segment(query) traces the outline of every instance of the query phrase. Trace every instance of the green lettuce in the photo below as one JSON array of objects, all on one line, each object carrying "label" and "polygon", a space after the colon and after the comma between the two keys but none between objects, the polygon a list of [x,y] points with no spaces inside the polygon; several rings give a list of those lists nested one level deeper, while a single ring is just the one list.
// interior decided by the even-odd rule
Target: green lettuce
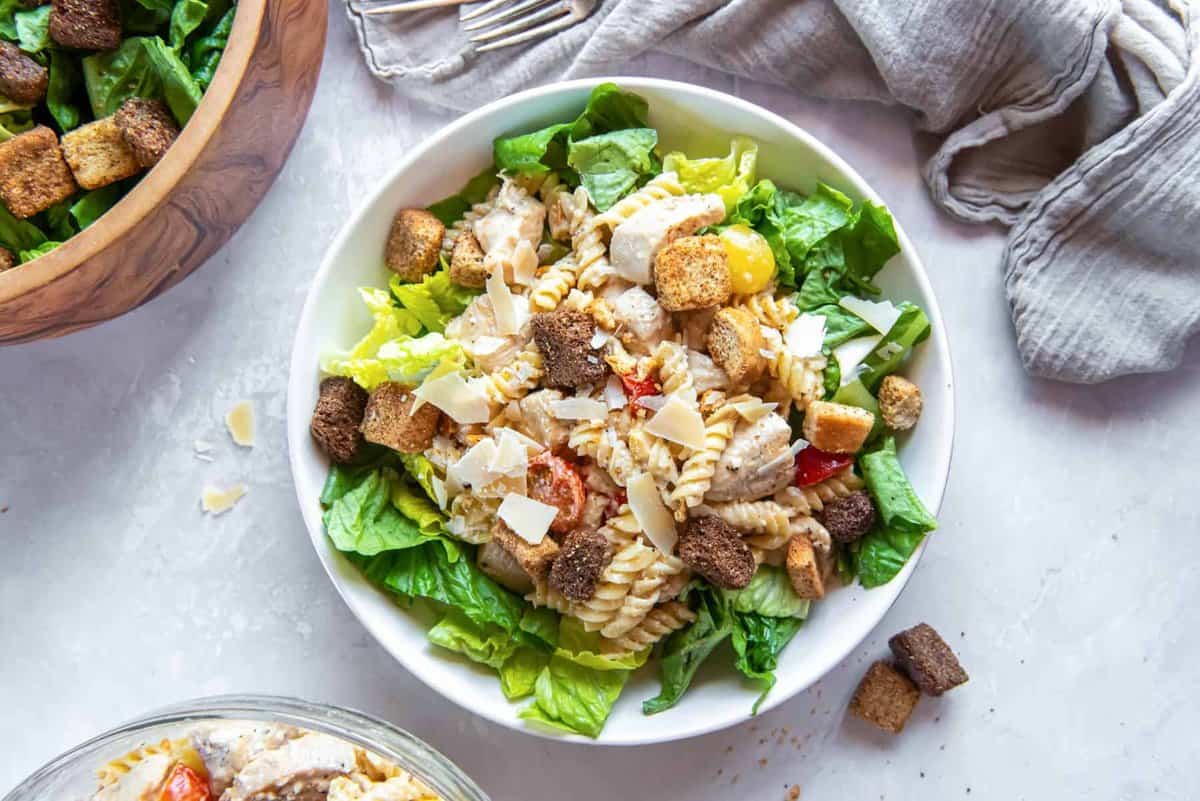
[{"label": "green lettuce", "polygon": [[197,86],[202,90],[207,89],[212,81],[228,41],[236,12],[236,6],[229,8],[216,22],[214,26],[191,44],[187,63],[191,71],[191,76]]},{"label": "green lettuce", "polygon": [[0,204],[0,244],[16,254],[37,248],[47,241],[47,236],[38,226],[28,221],[14,217],[3,204]]},{"label": "green lettuce", "polygon": [[398,305],[411,313],[422,325],[426,331],[444,333],[446,323],[463,312],[474,298],[479,294],[479,290],[464,287],[451,281],[448,270],[443,269],[423,278],[420,283],[404,283],[397,274],[389,282],[389,288]]},{"label": "green lettuce", "polygon": [[727,213],[734,213],[740,200],[749,192],[754,181],[758,147],[754,141],[744,136],[732,138],[728,157],[689,159],[681,152],[674,152],[667,155],[663,162],[663,171],[676,172],[685,190],[690,193],[715,193],[721,196],[725,203]]},{"label": "green lettuce", "polygon": [[877,524],[857,544],[854,560],[856,572],[863,586],[869,588],[887,583],[899,572],[927,533],[936,529],[938,523],[916,494],[898,460],[894,438],[888,436],[878,449],[859,456],[859,466],[868,489],[874,499],[878,512]]},{"label": "green lettuce", "polygon": [[661,689],[657,696],[643,702],[643,713],[654,714],[673,707],[687,690],[699,667],[719,644],[731,635],[734,627],[733,613],[727,598],[707,585],[699,584],[689,589],[688,595],[695,599],[696,620],[687,627],[673,633],[667,640],[663,649],[660,665]]},{"label": "green lettuce", "polygon": [[725,592],[732,606],[733,611],[739,613],[753,613],[773,617],[791,617],[803,619],[808,613],[810,602],[800,598],[796,595],[786,571],[781,568],[762,564],[755,573],[749,585],[745,589]]},{"label": "green lettuce", "polygon": [[21,49],[27,53],[34,54],[40,53],[52,44],[49,34],[50,5],[43,5],[36,8],[19,11],[14,15],[14,23],[18,42]]},{"label": "green lettuce", "polygon": [[93,54],[82,58],[83,78],[94,116],[98,118],[109,116],[126,100],[132,97],[160,99],[164,101],[179,124],[185,126],[200,101],[202,90],[176,52],[157,36],[125,38],[117,49]]},{"label": "green lettuce", "polygon": [[533,695],[538,678],[549,663],[551,655],[544,651],[529,647],[519,647],[512,654],[498,669],[502,692],[508,700],[513,701]]},{"label": "green lettuce", "polygon": [[26,250],[21,250],[18,255],[19,259],[22,264],[33,260],[47,253],[61,245],[62,241],[46,241],[34,248]]},{"label": "green lettuce", "polygon": [[437,502],[437,494],[434,489],[435,470],[431,462],[422,454],[418,453],[414,454],[401,453],[396,455],[403,466],[405,473],[421,487],[428,499]]},{"label": "green lettuce", "polygon": [[520,646],[508,631],[493,624],[478,625],[459,610],[452,608],[428,633],[429,640],[439,646],[461,654],[478,663],[486,665],[499,671]]},{"label": "green lettuce", "polygon": [[650,128],[631,128],[597,135],[578,141],[571,141],[568,148],[568,165],[577,172],[593,203],[599,211],[605,211],[635,187],[641,177],[658,171],[652,151],[657,143],[657,132]]},{"label": "green lettuce", "polygon": [[70,206],[69,212],[79,230],[83,230],[92,224],[109,209],[120,200],[127,188],[123,182],[119,182],[97,189],[86,192]]},{"label": "green lettuce", "polygon": [[400,482],[398,474],[390,468],[376,468],[362,473],[353,487],[347,489],[327,507],[323,519],[328,536],[338,550],[363,556],[374,556],[383,552],[414,548],[430,542],[439,542],[451,560],[459,559],[459,549],[455,543],[442,537],[445,520],[428,501]]},{"label": "green lettuce", "polygon": [[62,51],[52,50],[50,54],[49,79],[46,100],[47,108],[62,132],[67,132],[79,126],[82,120],[82,112],[76,100],[83,86],[83,80],[78,61],[70,55]]},{"label": "green lettuce", "polygon": [[731,634],[731,644],[736,655],[735,666],[744,675],[764,688],[752,707],[752,714],[756,714],[761,704],[776,682],[774,671],[778,667],[778,656],[803,625],[803,619],[796,617],[776,617],[753,613],[744,613],[734,615],[734,625]]},{"label": "green lettuce", "polygon": [[493,188],[498,185],[497,167],[489,166],[469,181],[458,194],[443,199],[429,206],[427,210],[439,219],[444,225],[449,226],[461,219],[472,206],[485,200]]},{"label": "green lettuce", "polygon": [[902,304],[900,316],[873,351],[863,360],[859,377],[870,391],[875,392],[884,378],[898,370],[910,355],[915,345],[926,339],[931,334],[931,324],[923,310],[913,304]]},{"label": "green lettuce", "polygon": [[0,112],[0,142],[7,141],[17,135],[33,128],[34,124],[31,110],[22,108],[17,108],[8,112]]}]

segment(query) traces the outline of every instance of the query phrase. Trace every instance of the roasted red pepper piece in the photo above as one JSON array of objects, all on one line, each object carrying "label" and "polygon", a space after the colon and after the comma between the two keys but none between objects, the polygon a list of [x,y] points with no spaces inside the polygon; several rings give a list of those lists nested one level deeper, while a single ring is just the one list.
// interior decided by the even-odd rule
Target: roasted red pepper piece
[{"label": "roasted red pepper piece", "polygon": [[643,379],[638,379],[631,374],[621,374],[620,376],[626,396],[630,404],[636,404],[640,398],[649,396],[661,394],[661,386],[650,375]]},{"label": "roasted red pepper piece", "polygon": [[193,769],[182,763],[177,763],[169,775],[160,793],[159,801],[212,801],[212,792],[207,780],[202,777]]},{"label": "roasted red pepper piece", "polygon": [[821,482],[838,473],[854,461],[854,455],[828,453],[809,445],[797,454],[795,460],[795,484],[799,487],[810,486]]}]

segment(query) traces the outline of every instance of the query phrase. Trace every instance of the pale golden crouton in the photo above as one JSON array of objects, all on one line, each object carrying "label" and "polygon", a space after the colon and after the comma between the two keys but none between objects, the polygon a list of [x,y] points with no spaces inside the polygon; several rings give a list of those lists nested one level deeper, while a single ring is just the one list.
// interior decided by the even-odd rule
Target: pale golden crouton
[{"label": "pale golden crouton", "polygon": [[519,536],[501,520],[496,520],[492,530],[492,541],[498,544],[514,558],[526,574],[535,581],[546,578],[554,560],[559,554],[559,546],[555,540],[547,535],[535,546]]},{"label": "pale golden crouton", "polygon": [[747,385],[758,379],[766,369],[767,363],[761,351],[767,346],[762,334],[761,325],[752,313],[737,307],[726,307],[717,311],[710,325],[706,338],[708,353],[716,364],[725,371],[733,385]]},{"label": "pale golden crouton", "polygon": [[13,268],[18,265],[19,261],[16,255],[10,250],[0,246],[0,272]]},{"label": "pale golden crouton", "polygon": [[402,453],[418,453],[430,448],[438,425],[440,411],[431,404],[425,403],[413,414],[412,409],[416,399],[412,392],[395,382],[385,382],[374,389],[368,399],[361,427],[362,434],[367,441],[385,446]]},{"label": "pale golden crouton", "polygon": [[868,670],[858,685],[849,707],[851,713],[887,732],[897,734],[901,732],[920,698],[920,691],[905,675],[886,662],[876,661]]},{"label": "pale golden crouton", "polygon": [[922,394],[918,386],[904,377],[893,375],[885,377],[880,386],[878,397],[881,415],[884,423],[888,428],[899,431],[910,429],[917,423],[923,408]]},{"label": "pale golden crouton", "polygon": [[456,238],[453,246],[449,271],[450,277],[453,282],[468,287],[482,289],[485,285],[488,274],[484,266],[484,253],[475,235],[469,231],[465,231]]},{"label": "pale golden crouton", "polygon": [[795,535],[788,542],[785,566],[794,589],[798,597],[809,600],[817,600],[825,595],[825,584],[822,568],[811,542],[805,535]]},{"label": "pale golden crouton", "polygon": [[425,276],[435,271],[438,265],[440,250],[445,231],[443,223],[431,213],[423,209],[402,209],[395,216],[385,248],[385,262],[387,267],[407,282],[419,282]]},{"label": "pale golden crouton", "polygon": [[58,138],[49,127],[38,126],[0,144],[0,199],[12,214],[19,218],[28,218],[68,198],[76,192],[77,186],[60,148]]},{"label": "pale golden crouton", "polygon": [[721,305],[728,301],[732,293],[727,253],[719,238],[711,235],[682,237],[663,248],[655,258],[655,283],[660,305],[669,311],[679,311],[708,308]]},{"label": "pale golden crouton", "polygon": [[806,408],[802,432],[805,439],[817,449],[831,453],[855,453],[860,450],[873,428],[875,417],[870,411],[850,405],[823,401],[814,401]]},{"label": "pale golden crouton", "polygon": [[62,136],[63,153],[77,182],[85,189],[97,189],[135,175],[142,169],[133,151],[126,142],[112,116],[82,126]]}]

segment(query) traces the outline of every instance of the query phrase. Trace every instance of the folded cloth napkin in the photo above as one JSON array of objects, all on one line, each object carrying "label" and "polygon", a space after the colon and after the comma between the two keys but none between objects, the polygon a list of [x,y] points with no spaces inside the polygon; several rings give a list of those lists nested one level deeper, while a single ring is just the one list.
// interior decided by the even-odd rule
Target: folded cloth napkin
[{"label": "folded cloth napkin", "polygon": [[945,136],[924,173],[934,200],[959,219],[975,222],[993,221],[1012,227],[1003,261],[1021,358],[1030,373],[1069,381],[1098,382],[1123,374],[1167,370],[1179,364],[1188,338],[1200,325],[1200,0],[727,0],[603,0],[588,21],[532,46],[482,54],[473,53],[452,12],[441,10],[391,16],[365,16],[360,12],[374,0],[347,0],[369,69],[418,97],[460,109],[472,108],[519,89],[560,78],[612,73],[637,54],[657,49],[743,77],[787,86],[808,94],[898,104],[914,110],[919,127]]}]

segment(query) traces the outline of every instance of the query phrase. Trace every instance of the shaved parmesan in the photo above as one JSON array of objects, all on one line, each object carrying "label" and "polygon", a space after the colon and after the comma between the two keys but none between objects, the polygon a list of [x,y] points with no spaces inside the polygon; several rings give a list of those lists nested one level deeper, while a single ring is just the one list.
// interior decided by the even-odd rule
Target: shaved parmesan
[{"label": "shaved parmesan", "polygon": [[563,420],[600,420],[606,418],[609,408],[604,402],[587,398],[575,397],[552,401],[549,405],[552,414],[557,418]]},{"label": "shaved parmesan", "polygon": [[639,473],[629,480],[627,487],[628,502],[631,511],[649,540],[663,553],[669,554],[674,551],[678,537],[676,526],[671,511],[664,505],[653,477],[646,473]]},{"label": "shaved parmesan", "polygon": [[603,393],[605,402],[609,409],[616,410],[624,408],[627,404],[627,399],[621,381],[615,376],[610,376],[604,387]]},{"label": "shaved parmesan", "polygon": [[845,296],[840,299],[839,305],[862,319],[882,334],[887,334],[895,324],[902,312],[893,304],[887,300],[876,302],[852,296]]},{"label": "shaved parmesan", "polygon": [[696,450],[704,449],[705,440],[705,426],[700,412],[675,393],[668,397],[666,402],[646,424],[646,429],[649,433]]},{"label": "shaved parmesan", "polygon": [[773,472],[785,464],[793,463],[797,454],[810,444],[804,439],[798,439],[792,443],[788,450],[760,466],[756,472],[759,476]]},{"label": "shaved parmesan", "polygon": [[478,442],[464,453],[458,461],[448,467],[446,475],[464,486],[479,487],[487,484],[494,478],[494,474],[490,471],[490,466],[495,462],[497,449],[496,442],[488,437]]},{"label": "shaved parmesan", "polygon": [[426,381],[414,391],[415,397],[422,402],[429,402],[444,412],[459,424],[484,423],[490,419],[490,407],[487,396],[481,387],[466,381],[460,372],[455,371]]},{"label": "shaved parmesan", "polygon": [[510,335],[518,333],[520,326],[520,322],[514,297],[505,281],[501,271],[497,270],[486,278],[486,289],[488,296],[491,301],[496,322],[497,332],[502,335]]},{"label": "shaved parmesan", "polygon": [[430,478],[430,482],[437,504],[443,511],[447,509],[449,497],[446,483],[433,474]]},{"label": "shaved parmesan", "polygon": [[480,335],[468,344],[464,345],[475,362],[481,358],[485,359],[489,357],[493,356],[508,344],[509,340],[505,338],[497,337],[486,335]]},{"label": "shaved parmesan", "polygon": [[518,439],[512,429],[505,428],[499,431],[496,438],[497,444],[494,455],[488,466],[489,472],[496,476],[503,476],[516,478],[525,474],[528,466],[528,456],[525,444]]},{"label": "shaved parmesan", "polygon": [[767,403],[756,397],[752,397],[736,403],[730,404],[738,413],[743,418],[749,422],[754,422],[773,411],[777,408],[778,404],[774,402]]},{"label": "shaved parmesan", "polygon": [[862,361],[872,352],[882,339],[879,334],[852,339],[844,343],[833,350],[833,354],[838,363],[841,373],[841,384],[844,385],[851,382],[857,378],[857,370]]},{"label": "shaved parmesan", "polygon": [[822,350],[826,327],[826,318],[822,315],[803,313],[788,326],[784,334],[784,340],[787,347],[796,357],[804,358],[819,355]]},{"label": "shaved parmesan", "polygon": [[667,397],[660,395],[647,395],[638,398],[636,402],[639,406],[652,411],[658,411],[667,403]]},{"label": "shaved parmesan", "polygon": [[202,510],[206,513],[214,515],[219,515],[231,509],[246,493],[246,487],[242,484],[236,484],[224,489],[217,488],[210,485],[203,488],[201,499]]},{"label": "shaved parmesan", "polygon": [[536,271],[539,264],[537,252],[528,240],[522,239],[517,242],[512,255],[512,282],[526,286],[530,286],[534,283]]},{"label": "shaved parmesan", "polygon": [[499,518],[505,522],[513,532],[530,544],[537,545],[543,540],[558,512],[557,507],[545,504],[514,493],[509,493],[504,498],[497,512]]},{"label": "shaved parmesan", "polygon": [[602,329],[597,328],[590,341],[590,344],[593,349],[599,349],[605,346],[608,342],[610,338],[610,335]]},{"label": "shaved parmesan", "polygon": [[515,429],[505,427],[497,429],[497,436],[512,437],[522,444],[527,450],[535,454],[545,449],[545,446]]},{"label": "shaved parmesan", "polygon": [[253,447],[255,438],[255,422],[253,404],[248,400],[242,400],[235,404],[225,416],[225,423],[234,442],[241,447]]}]

